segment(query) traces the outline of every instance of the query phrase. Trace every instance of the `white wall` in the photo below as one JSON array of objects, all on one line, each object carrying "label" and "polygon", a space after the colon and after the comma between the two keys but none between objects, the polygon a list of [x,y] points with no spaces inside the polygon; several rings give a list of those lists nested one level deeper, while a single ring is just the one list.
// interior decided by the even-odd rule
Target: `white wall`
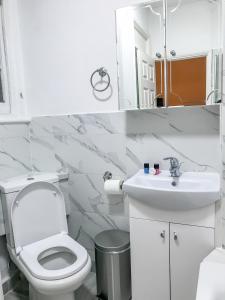
[{"label": "white wall", "polygon": [[[96,111],[118,111],[117,78],[116,49],[115,9],[125,6],[135,2],[141,2],[141,0],[132,1],[130,0],[115,0],[111,1],[97,0],[76,1],[72,0],[18,0],[25,68],[26,93],[28,104],[28,110],[31,115],[61,114]],[[93,96],[89,81],[90,76],[93,71],[100,66],[105,66],[108,70],[112,79],[113,95],[109,101],[104,102],[97,101]]]}]

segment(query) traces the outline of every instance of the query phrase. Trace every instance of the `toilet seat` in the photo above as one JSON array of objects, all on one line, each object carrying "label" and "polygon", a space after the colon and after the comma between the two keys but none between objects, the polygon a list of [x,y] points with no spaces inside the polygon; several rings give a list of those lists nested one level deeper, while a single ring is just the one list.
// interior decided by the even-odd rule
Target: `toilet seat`
[{"label": "toilet seat", "polygon": [[[19,254],[20,259],[33,276],[39,279],[48,280],[53,280],[62,279],[70,276],[80,271],[87,263],[88,259],[88,255],[86,249],[84,248],[66,234],[61,233],[31,244],[23,247]],[[52,249],[58,247],[65,248],[71,252],[76,258],[75,262],[69,266],[61,269],[54,270],[50,270],[45,268],[39,263],[38,258],[44,251]]]}]

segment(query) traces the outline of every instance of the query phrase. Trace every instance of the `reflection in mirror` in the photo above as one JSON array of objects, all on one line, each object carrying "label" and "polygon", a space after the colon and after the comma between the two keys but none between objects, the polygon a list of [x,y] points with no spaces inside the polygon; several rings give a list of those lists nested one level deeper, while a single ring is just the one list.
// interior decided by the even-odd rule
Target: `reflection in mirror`
[{"label": "reflection in mirror", "polygon": [[222,79],[222,66],[221,7],[221,0],[154,0],[135,7],[120,8],[116,12],[119,91],[120,109],[141,109],[168,106],[180,106],[214,104],[221,102]]},{"label": "reflection in mirror", "polygon": [[220,1],[208,0],[167,0],[167,58],[169,63],[167,80],[169,87],[168,98],[167,102],[168,106],[181,105],[200,105],[217,103],[220,99],[219,92],[221,88],[220,84],[222,72],[219,62],[221,58],[220,52],[221,44],[220,45],[221,37],[221,11]]},{"label": "reflection in mirror", "polygon": [[[159,0],[158,2],[136,7],[129,7],[116,10],[117,32],[118,67],[120,107],[123,109],[133,109],[146,106],[153,105],[156,93],[154,62],[156,55],[159,58],[163,57],[163,2]],[[144,98],[148,95],[148,103],[144,104]],[[157,44],[157,48],[153,46]]]}]

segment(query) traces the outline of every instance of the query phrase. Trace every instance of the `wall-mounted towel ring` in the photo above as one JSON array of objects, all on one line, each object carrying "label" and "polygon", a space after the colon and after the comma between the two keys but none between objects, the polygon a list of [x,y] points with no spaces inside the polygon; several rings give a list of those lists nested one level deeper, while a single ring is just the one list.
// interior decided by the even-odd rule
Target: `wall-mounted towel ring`
[{"label": "wall-mounted towel ring", "polygon": [[[104,67],[101,67],[93,72],[90,79],[90,82],[92,86],[93,90],[97,91],[98,92],[103,92],[107,90],[109,88],[111,81],[110,77],[107,71]],[[99,90],[96,86],[99,84],[101,84],[104,83],[107,85],[104,88],[100,89]],[[97,73],[100,77],[100,81],[97,81],[95,84],[94,81],[94,77]],[[104,77],[107,77],[107,80],[103,80]]]}]

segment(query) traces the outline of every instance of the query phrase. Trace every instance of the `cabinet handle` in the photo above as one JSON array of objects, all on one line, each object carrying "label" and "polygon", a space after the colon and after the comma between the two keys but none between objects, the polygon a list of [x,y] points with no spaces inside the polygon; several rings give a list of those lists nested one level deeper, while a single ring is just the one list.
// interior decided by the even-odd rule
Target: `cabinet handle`
[{"label": "cabinet handle", "polygon": [[173,233],[174,237],[174,240],[177,241],[178,240],[178,236],[176,232]]},{"label": "cabinet handle", "polygon": [[165,239],[165,230],[163,230],[160,234],[161,238]]}]

